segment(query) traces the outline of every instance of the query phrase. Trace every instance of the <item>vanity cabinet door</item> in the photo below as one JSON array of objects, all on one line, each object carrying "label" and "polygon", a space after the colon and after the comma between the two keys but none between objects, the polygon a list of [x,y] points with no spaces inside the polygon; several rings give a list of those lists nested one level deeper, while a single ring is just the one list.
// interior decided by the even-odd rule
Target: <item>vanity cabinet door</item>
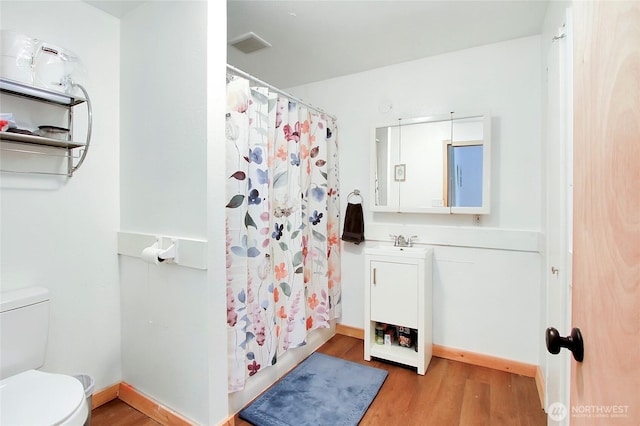
[{"label": "vanity cabinet door", "polygon": [[418,299],[417,295],[418,273],[418,265],[414,262],[407,263],[375,260],[370,260],[371,271],[370,294],[370,304],[371,320],[391,324],[414,328],[418,328]]}]

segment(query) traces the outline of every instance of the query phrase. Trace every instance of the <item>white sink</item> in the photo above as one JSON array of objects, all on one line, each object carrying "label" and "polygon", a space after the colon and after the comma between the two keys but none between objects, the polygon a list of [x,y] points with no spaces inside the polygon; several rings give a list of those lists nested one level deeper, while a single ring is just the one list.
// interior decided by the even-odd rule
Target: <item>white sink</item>
[{"label": "white sink", "polygon": [[385,255],[402,256],[413,256],[424,257],[428,251],[432,250],[431,248],[421,247],[404,247],[389,245],[375,245],[377,246],[367,247],[367,252],[373,254]]}]

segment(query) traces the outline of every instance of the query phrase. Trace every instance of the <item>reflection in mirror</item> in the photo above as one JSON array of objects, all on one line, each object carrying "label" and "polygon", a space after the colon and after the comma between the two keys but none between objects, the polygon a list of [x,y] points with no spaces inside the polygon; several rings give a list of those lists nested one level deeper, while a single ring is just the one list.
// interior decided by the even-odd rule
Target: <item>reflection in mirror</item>
[{"label": "reflection in mirror", "polygon": [[447,170],[447,174],[451,177],[451,186],[450,184],[446,205],[462,207],[479,207],[482,203],[482,145],[481,141],[466,141],[462,143],[448,145],[447,154],[451,170]]},{"label": "reflection in mirror", "polygon": [[452,139],[447,146],[446,176],[449,176],[446,206],[461,207],[482,207],[483,153],[483,122],[482,117],[469,117],[471,118],[454,119],[452,123]]},{"label": "reflection in mirror", "polygon": [[378,205],[387,205],[388,201],[387,193],[388,187],[387,179],[388,175],[387,164],[391,164],[388,158],[389,148],[389,128],[380,128],[376,130],[375,138],[376,164],[376,172],[375,203]]},{"label": "reflection in mirror", "polygon": [[481,115],[457,117],[450,115],[445,116],[406,120],[398,120],[397,124],[376,128],[372,167],[375,172],[372,181],[373,211],[423,212],[432,213],[488,213],[489,203],[489,190],[490,125],[489,117]]}]

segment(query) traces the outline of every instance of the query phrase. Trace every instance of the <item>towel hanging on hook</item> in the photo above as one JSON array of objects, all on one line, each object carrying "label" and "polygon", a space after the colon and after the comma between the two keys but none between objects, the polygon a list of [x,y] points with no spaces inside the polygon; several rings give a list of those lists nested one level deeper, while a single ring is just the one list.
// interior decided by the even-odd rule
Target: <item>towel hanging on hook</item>
[{"label": "towel hanging on hook", "polygon": [[[356,189],[348,195],[347,200],[348,204],[346,209],[343,233],[342,238],[343,241],[351,242],[358,244],[365,240],[364,233],[364,224],[362,204],[363,199],[358,189]],[[359,197],[360,201],[356,204],[351,202],[352,197]]]}]

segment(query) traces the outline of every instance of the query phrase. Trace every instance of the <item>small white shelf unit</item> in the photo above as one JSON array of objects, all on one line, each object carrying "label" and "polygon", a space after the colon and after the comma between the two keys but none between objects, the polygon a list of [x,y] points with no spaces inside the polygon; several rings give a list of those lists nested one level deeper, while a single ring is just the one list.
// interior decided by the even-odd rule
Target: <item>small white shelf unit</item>
[{"label": "small white shelf unit", "polygon": [[[370,361],[373,357],[415,367],[420,375],[425,374],[431,359],[432,352],[432,264],[433,250],[429,248],[374,247],[365,249],[365,316],[364,339],[364,359]],[[399,327],[407,327],[416,331],[412,347],[399,346],[397,339],[390,345],[377,343],[375,333],[376,323]]]}]

